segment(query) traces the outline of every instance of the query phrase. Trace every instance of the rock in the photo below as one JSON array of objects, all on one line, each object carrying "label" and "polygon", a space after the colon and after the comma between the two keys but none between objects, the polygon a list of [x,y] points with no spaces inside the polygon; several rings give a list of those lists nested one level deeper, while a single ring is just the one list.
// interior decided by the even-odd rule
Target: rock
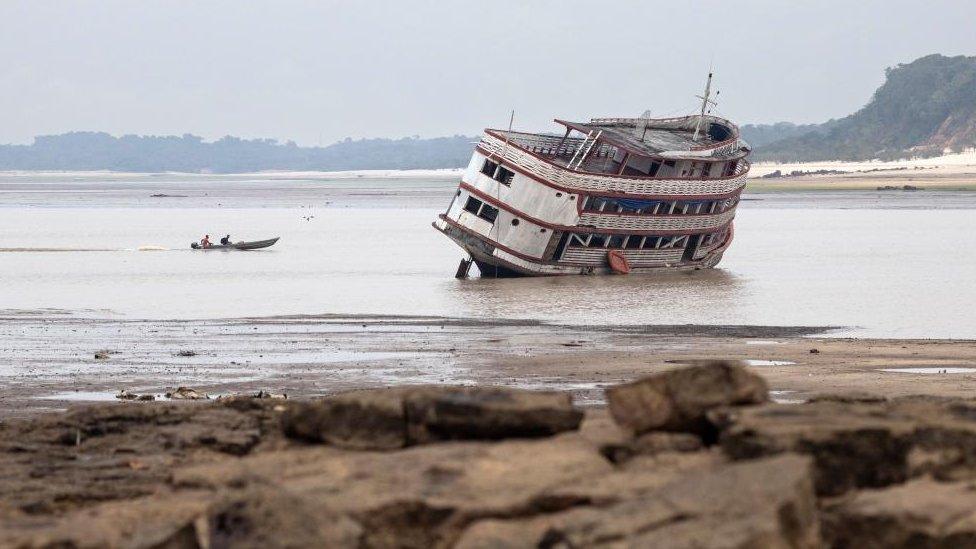
[{"label": "rock", "polygon": [[174,391],[165,393],[165,396],[171,400],[202,400],[209,399],[209,395],[191,388],[181,386]]},{"label": "rock", "polygon": [[288,407],[282,419],[283,428],[287,436],[313,442],[323,442],[344,448],[387,450],[434,441],[460,439],[493,439],[546,436],[578,428],[583,413],[573,408],[569,395],[558,393],[545,393],[503,388],[481,387],[405,387],[405,388],[351,392],[312,402],[295,403]]},{"label": "rock", "polygon": [[271,486],[251,485],[241,489],[227,492],[202,516],[190,523],[196,540],[206,540],[204,547],[262,548],[292,548],[303,547],[356,548],[363,533],[361,527],[348,517],[324,508],[310,508],[307,500],[279,487]]},{"label": "rock", "polygon": [[578,506],[565,511],[526,518],[505,519],[493,518],[478,521],[466,528],[455,547],[467,549],[495,547],[593,547],[598,546],[692,548],[710,547],[724,548],[769,547],[815,548],[821,546],[809,460],[796,456],[781,457],[723,466],[707,472],[683,476],[640,497],[602,505]]},{"label": "rock", "polygon": [[401,448],[407,445],[407,424],[401,392],[390,390],[353,391],[317,401],[297,402],[289,404],[282,416],[282,429],[287,436],[311,442],[321,442],[349,449],[368,449],[385,450]]},{"label": "rock", "polygon": [[860,391],[849,391],[851,392],[831,393],[818,393],[811,396],[807,401],[808,403],[825,402],[856,403],[878,403],[888,401],[887,397]]},{"label": "rock", "polygon": [[976,547],[976,486],[971,482],[942,483],[927,479],[917,479],[901,485],[883,489],[863,490],[825,509],[823,533],[828,546],[834,547],[883,548],[937,548]]},{"label": "rock", "polygon": [[638,455],[654,455],[667,452],[694,452],[702,450],[704,446],[701,438],[693,434],[687,433],[651,432],[639,436],[624,443],[607,445],[601,448],[601,453],[615,463],[622,463]]},{"label": "rock", "polygon": [[542,437],[577,429],[583,417],[583,413],[573,407],[571,396],[565,393],[531,391],[494,387],[440,387],[407,392],[404,399],[410,442],[414,444],[440,440],[467,439],[497,440],[507,438]]},{"label": "rock", "polygon": [[135,399],[138,401],[155,401],[155,396],[151,394],[141,394]]},{"label": "rock", "polygon": [[173,473],[173,488],[180,490],[220,489],[254,483],[276,485],[303,499],[308,509],[331,509],[361,524],[364,534],[360,547],[448,547],[464,526],[484,516],[517,516],[556,511],[587,503],[592,492],[607,493],[592,481],[614,473],[614,467],[599,455],[595,448],[576,433],[539,440],[513,440],[498,442],[454,442],[417,446],[394,452],[352,452],[327,446],[310,447],[254,455],[238,460],[184,467]]},{"label": "rock", "polygon": [[732,459],[750,459],[785,452],[798,452],[813,456],[815,465],[815,481],[818,494],[829,496],[838,495],[856,488],[876,488],[904,482],[908,479],[927,474],[946,480],[976,478],[976,402],[929,398],[902,398],[886,402],[850,402],[824,401],[800,405],[771,405],[760,408],[742,408],[737,411],[731,425],[721,435],[720,443],[723,451]]},{"label": "rock", "polygon": [[184,357],[192,357],[197,355],[196,351],[190,350],[179,350],[175,355],[175,356]]},{"label": "rock", "polygon": [[99,350],[94,353],[94,358],[97,360],[105,360],[109,359],[111,354],[119,354],[115,351],[107,350]]},{"label": "rock", "polygon": [[615,420],[620,424],[636,433],[642,433],[654,430],[679,431],[695,433],[706,438],[709,443],[714,436],[714,430],[708,422],[705,414],[710,409],[722,406],[753,404],[765,402],[769,396],[766,381],[736,362],[715,361],[710,363],[669,371],[608,388],[606,392],[609,408]]},{"label": "rock", "polygon": [[813,348],[809,350],[810,355],[811,354],[818,354],[820,353],[819,349],[815,348]]}]

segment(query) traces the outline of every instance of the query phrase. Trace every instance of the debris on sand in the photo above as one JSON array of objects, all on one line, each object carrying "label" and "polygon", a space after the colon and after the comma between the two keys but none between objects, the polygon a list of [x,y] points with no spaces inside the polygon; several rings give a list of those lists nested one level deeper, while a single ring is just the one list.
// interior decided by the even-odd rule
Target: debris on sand
[{"label": "debris on sand", "polygon": [[234,400],[266,399],[281,400],[289,399],[286,393],[273,393],[269,391],[260,390],[255,393],[241,393],[222,395],[217,397],[217,400],[224,402],[228,402]]},{"label": "debris on sand", "polygon": [[180,350],[173,356],[186,357],[192,357],[197,355],[196,351],[190,350]]},{"label": "debris on sand", "polygon": [[116,399],[132,401],[155,401],[155,395],[151,394],[140,394],[132,392],[126,389],[122,389],[115,396]]},{"label": "debris on sand", "polygon": [[181,386],[174,391],[165,393],[166,398],[173,400],[202,400],[209,399],[209,395],[207,393],[201,392],[191,388]]},{"label": "debris on sand", "polygon": [[104,350],[99,350],[94,353],[94,358],[97,360],[106,360],[110,358],[110,355],[120,354],[120,352],[106,349],[102,349]]},{"label": "debris on sand", "polygon": [[259,390],[254,396],[254,398],[263,399],[286,399],[288,398],[287,394],[283,393],[273,393],[263,390]]}]

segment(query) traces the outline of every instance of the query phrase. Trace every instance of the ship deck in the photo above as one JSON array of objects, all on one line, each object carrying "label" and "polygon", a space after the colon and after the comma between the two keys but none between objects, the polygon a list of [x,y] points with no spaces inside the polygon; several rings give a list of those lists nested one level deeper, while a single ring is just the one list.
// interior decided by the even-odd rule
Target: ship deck
[{"label": "ship deck", "polygon": [[[614,145],[635,154],[647,156],[669,151],[688,151],[697,149],[708,148],[721,142],[708,133],[709,124],[704,124],[698,140],[694,140],[694,124],[687,122],[666,127],[659,126],[653,119],[637,136],[637,130],[634,124],[617,122],[605,122],[598,120],[585,123],[556,120],[566,127],[584,134],[600,132],[600,140]],[[725,139],[729,136],[720,134],[720,139]]]}]

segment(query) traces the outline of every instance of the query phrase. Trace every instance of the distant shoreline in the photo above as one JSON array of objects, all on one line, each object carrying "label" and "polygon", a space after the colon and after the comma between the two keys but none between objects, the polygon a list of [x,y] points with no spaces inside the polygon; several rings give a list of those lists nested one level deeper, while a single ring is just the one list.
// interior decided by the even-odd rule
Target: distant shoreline
[{"label": "distant shoreline", "polygon": [[131,172],[104,170],[0,170],[0,177],[93,177],[97,176],[108,177],[158,177],[170,175],[184,177],[225,178],[249,177],[287,180],[296,178],[309,179],[402,179],[439,178],[452,179],[463,174],[464,168],[444,168],[443,169],[369,170],[323,171],[280,171],[276,170],[249,172],[221,173],[166,171],[162,172]]}]

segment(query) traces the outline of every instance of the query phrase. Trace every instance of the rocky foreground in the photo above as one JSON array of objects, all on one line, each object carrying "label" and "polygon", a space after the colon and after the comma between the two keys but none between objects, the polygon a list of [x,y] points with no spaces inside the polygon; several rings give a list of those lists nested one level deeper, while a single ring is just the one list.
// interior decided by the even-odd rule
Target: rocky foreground
[{"label": "rocky foreground", "polygon": [[415,387],[354,392],[312,402],[242,397],[203,403],[134,402],[96,406],[0,425],[0,547],[456,547],[460,548],[517,547],[976,547],[976,400],[925,397],[881,398],[868,395],[825,395],[803,404],[769,404],[765,381],[739,365],[717,362],[666,372],[607,390],[608,409],[578,410],[567,395],[485,387]]}]

